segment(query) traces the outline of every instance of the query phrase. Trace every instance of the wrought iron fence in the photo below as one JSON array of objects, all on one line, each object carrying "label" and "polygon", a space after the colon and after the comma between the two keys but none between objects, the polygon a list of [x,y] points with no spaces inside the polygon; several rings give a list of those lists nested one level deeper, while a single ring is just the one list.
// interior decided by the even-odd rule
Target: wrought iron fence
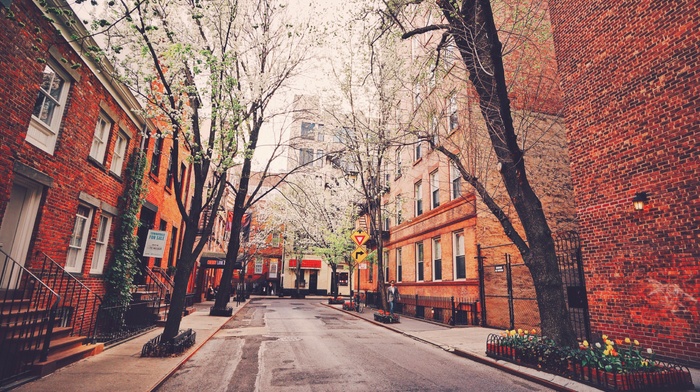
[{"label": "wrought iron fence", "polygon": [[141,302],[124,305],[114,306],[103,306],[99,309],[96,326],[96,333],[95,340],[108,345],[118,342],[140,333],[155,326],[156,320],[150,307],[148,302]]},{"label": "wrought iron fence", "polygon": [[[479,325],[478,301],[470,298],[444,297],[411,295],[403,295],[395,308],[395,312],[401,314],[433,321],[444,324],[453,325]],[[376,308],[380,308],[381,296],[376,292],[366,292],[365,297],[365,306]]]},{"label": "wrought iron fence", "polygon": [[0,386],[6,385],[29,374],[33,363],[47,360],[51,336],[58,319],[58,308],[61,298],[59,294],[53,290],[30,271],[13,259],[6,253],[0,249]]}]

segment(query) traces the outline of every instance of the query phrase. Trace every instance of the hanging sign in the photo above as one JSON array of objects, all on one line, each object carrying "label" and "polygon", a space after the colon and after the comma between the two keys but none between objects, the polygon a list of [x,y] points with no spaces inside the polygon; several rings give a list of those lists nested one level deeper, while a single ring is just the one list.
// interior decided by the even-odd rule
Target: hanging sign
[{"label": "hanging sign", "polygon": [[143,253],[143,257],[149,257],[162,258],[164,254],[166,243],[167,231],[149,230],[147,239],[145,244]]}]

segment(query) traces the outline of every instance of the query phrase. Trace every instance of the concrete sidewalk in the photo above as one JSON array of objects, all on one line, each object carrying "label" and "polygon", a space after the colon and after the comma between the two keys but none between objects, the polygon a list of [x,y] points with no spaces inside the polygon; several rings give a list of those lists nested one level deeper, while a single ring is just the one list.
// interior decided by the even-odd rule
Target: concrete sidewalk
[{"label": "concrete sidewalk", "polygon": [[[141,349],[146,342],[162,333],[163,327],[156,328],[144,334],[106,350],[98,355],[89,357],[62,368],[42,378],[23,385],[12,391],[36,392],[40,391],[53,392],[69,391],[92,392],[104,391],[125,392],[151,391],[174,372],[220,329],[232,317],[209,317],[209,308],[213,305],[213,301],[195,304],[196,311],[182,319],[180,329],[192,328],[197,333],[195,345],[180,356],[165,358],[141,358]],[[228,305],[233,307],[234,315],[244,307],[245,302],[238,306],[233,302]]]},{"label": "concrete sidewalk", "polygon": [[[489,334],[500,334],[502,330],[474,326],[456,327],[450,327],[428,321],[401,316],[400,323],[386,324],[374,321],[374,309],[367,308],[363,313],[342,310],[342,305],[329,305],[325,302],[324,305],[363,319],[414,339],[434,345],[454,354],[485,364],[553,389],[561,391],[599,391],[599,389],[559,376],[509,362],[495,359],[486,356],[486,342]],[[700,369],[689,368],[695,387],[694,391],[700,392]]]}]

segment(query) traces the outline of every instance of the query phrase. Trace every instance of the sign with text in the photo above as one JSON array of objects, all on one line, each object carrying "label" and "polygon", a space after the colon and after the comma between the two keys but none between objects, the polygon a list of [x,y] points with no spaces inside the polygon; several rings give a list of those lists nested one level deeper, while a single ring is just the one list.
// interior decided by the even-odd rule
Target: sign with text
[{"label": "sign with text", "polygon": [[143,257],[149,257],[162,258],[164,254],[166,243],[167,235],[167,231],[149,230],[143,253]]}]

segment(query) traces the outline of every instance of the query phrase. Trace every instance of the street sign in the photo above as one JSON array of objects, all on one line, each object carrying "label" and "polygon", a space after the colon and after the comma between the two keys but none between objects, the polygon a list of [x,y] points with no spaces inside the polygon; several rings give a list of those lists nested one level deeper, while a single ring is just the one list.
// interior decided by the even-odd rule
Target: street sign
[{"label": "street sign", "polygon": [[369,269],[368,268],[368,264],[366,263],[361,263],[358,265],[358,269],[363,270]]},{"label": "street sign", "polygon": [[360,247],[366,243],[369,238],[369,234],[360,229],[351,234],[351,239]]},{"label": "street sign", "polygon": [[361,263],[367,256],[367,252],[366,248],[360,246],[354,250],[351,255],[351,256],[355,262],[356,263]]}]

